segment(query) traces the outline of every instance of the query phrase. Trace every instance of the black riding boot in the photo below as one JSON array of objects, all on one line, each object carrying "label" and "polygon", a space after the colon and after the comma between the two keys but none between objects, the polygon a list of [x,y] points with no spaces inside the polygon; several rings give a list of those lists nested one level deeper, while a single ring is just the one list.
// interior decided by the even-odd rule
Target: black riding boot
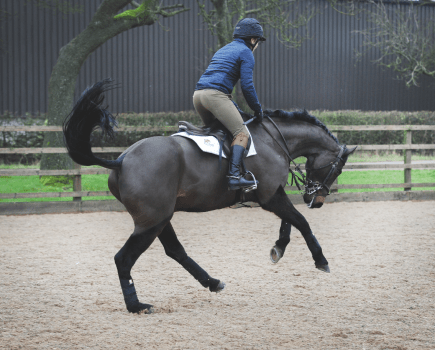
[{"label": "black riding boot", "polygon": [[243,166],[242,164],[245,151],[245,147],[238,145],[233,145],[231,148],[231,156],[229,164],[228,179],[228,186],[229,190],[236,190],[254,186],[254,185],[258,184],[258,181],[246,180],[243,176],[246,174],[242,174],[243,170]]}]

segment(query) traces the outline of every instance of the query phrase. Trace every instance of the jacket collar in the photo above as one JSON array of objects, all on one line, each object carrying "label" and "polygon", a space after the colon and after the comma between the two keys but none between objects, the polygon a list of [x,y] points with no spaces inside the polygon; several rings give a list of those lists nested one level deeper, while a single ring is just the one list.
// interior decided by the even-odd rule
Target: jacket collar
[{"label": "jacket collar", "polygon": [[245,40],[240,38],[233,38],[235,39],[232,41],[236,41],[242,43],[246,46],[252,51],[251,47],[247,44]]}]

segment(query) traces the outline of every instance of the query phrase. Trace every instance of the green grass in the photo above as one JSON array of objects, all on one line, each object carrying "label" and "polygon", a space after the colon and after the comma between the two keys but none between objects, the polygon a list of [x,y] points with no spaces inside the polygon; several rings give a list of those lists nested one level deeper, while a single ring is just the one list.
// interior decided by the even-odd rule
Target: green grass
[{"label": "green grass", "polygon": [[[383,170],[381,171],[353,171],[343,172],[338,179],[338,184],[381,184],[404,183],[404,172],[401,170]],[[412,183],[435,183],[435,170],[413,169],[412,174]],[[340,189],[338,193],[351,192],[365,192],[388,191],[394,191],[403,190],[403,188],[387,188],[383,189]],[[435,190],[435,187],[421,187],[417,188],[413,188],[412,191],[431,190]]]},{"label": "green grass", "polygon": [[[72,185],[70,185],[46,186],[41,183],[38,176],[0,176],[0,193],[23,193],[52,192],[72,192]],[[107,180],[108,182],[108,174],[103,174],[101,175],[82,175],[82,191],[108,191]],[[46,201],[71,201],[72,197],[55,198],[50,197],[46,198],[38,198],[6,199],[0,199],[0,202],[23,202]],[[82,197],[82,200],[91,200],[114,199],[114,196],[100,196],[96,197]]]},{"label": "green grass", "polygon": [[[378,171],[344,171],[338,178],[338,184],[344,185],[347,184],[381,184],[404,183],[404,172],[401,170],[382,170]],[[412,172],[412,183],[435,183],[435,170],[415,169]],[[399,191],[404,189],[402,188],[380,188],[376,189],[342,189],[338,190],[339,193],[352,192],[368,192],[391,191]],[[419,187],[417,188],[412,188],[412,191],[435,190],[435,187]],[[297,191],[288,191],[287,194],[295,194],[300,193]],[[289,176],[289,184],[291,181],[291,176]]]},{"label": "green grass", "polygon": [[[55,186],[49,186],[43,185],[40,181],[39,176],[0,176],[0,193],[23,193],[52,192],[72,192],[72,185],[63,184],[59,184]],[[355,171],[343,172],[338,179],[338,184],[377,184],[404,183],[404,172],[401,170],[381,170],[379,171]],[[108,191],[107,180],[108,182],[108,175],[82,175],[82,191]],[[412,172],[412,183],[435,183],[435,170],[415,169]],[[63,198],[0,199],[0,202],[23,202],[46,201],[71,201],[72,197],[65,197]],[[339,190],[340,193],[349,192],[400,191],[404,188],[387,188],[385,189],[357,189]],[[92,200],[115,199],[112,195],[102,197],[83,197],[82,200]],[[37,168],[37,165],[29,166],[10,166],[0,165],[0,168]],[[430,190],[435,190],[433,186],[432,188],[413,188],[413,191]],[[304,159],[297,159],[298,163],[304,162]],[[287,193],[298,193],[296,190]]]}]

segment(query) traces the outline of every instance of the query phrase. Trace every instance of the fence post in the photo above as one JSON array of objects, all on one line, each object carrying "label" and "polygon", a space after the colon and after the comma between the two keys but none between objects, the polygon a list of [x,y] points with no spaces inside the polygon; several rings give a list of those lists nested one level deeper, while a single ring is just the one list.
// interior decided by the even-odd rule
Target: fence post
[{"label": "fence post", "polygon": [[[81,176],[80,174],[78,175],[74,175],[73,182],[73,191],[80,191],[82,190],[81,181]],[[80,201],[83,199],[80,197],[73,197],[73,201]],[[75,169],[81,169],[81,165],[75,163]]]},{"label": "fence post", "polygon": [[[411,164],[412,153],[412,149],[407,149],[406,151],[405,149],[404,160],[404,164]],[[404,182],[406,183],[410,183],[412,182],[411,177],[411,170],[413,169],[406,169],[405,167],[404,172]],[[408,130],[404,133],[406,133],[405,140],[405,144],[410,145],[412,144],[412,130]],[[407,188],[406,186],[403,191],[410,191],[412,187]]]}]

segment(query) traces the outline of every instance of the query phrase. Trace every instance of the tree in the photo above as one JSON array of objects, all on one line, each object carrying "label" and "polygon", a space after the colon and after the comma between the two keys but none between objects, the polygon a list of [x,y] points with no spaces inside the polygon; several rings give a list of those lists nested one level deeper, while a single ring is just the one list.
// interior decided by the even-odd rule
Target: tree
[{"label": "tree", "polygon": [[415,4],[411,1],[404,7],[399,7],[399,1],[367,0],[371,5],[370,9],[364,10],[370,26],[364,30],[358,31],[364,38],[365,50],[358,52],[359,58],[371,49],[377,49],[377,58],[373,61],[379,65],[392,69],[397,73],[399,78],[403,79],[408,87],[413,86],[418,86],[418,80],[423,75],[435,77],[435,21],[427,16],[420,16],[424,6],[431,1],[421,1]]},{"label": "tree", "polygon": [[[206,0],[197,0],[200,10],[199,15],[202,16],[207,27],[210,32],[217,37],[218,43],[216,49],[219,49],[233,40],[232,36],[235,25],[240,19],[251,16],[256,18],[265,28],[274,30],[279,41],[286,45],[287,47],[298,48],[307,37],[307,33],[295,31],[297,29],[306,26],[309,21],[316,15],[316,10],[310,6],[310,2],[299,0],[209,0],[213,7],[213,9],[207,11]],[[305,7],[301,4],[306,3]]]},{"label": "tree", "polygon": [[[66,45],[60,49],[59,57],[53,69],[49,83],[48,92],[48,108],[47,117],[49,125],[62,125],[63,120],[69,113],[72,106],[76,81],[82,66],[89,55],[108,40],[125,31],[137,27],[156,23],[160,17],[170,17],[188,10],[182,4],[163,6],[160,0],[145,0],[142,4],[129,0],[104,0],[101,4],[87,27]],[[66,169],[72,166],[72,160],[67,155],[45,154],[41,162],[41,169]],[[62,133],[46,133],[44,141],[44,147],[50,147],[63,146]],[[135,9],[125,11],[117,16],[117,13],[129,4],[133,5]],[[54,5],[59,4],[59,0],[50,0]],[[41,3],[49,1],[35,0]]]}]

